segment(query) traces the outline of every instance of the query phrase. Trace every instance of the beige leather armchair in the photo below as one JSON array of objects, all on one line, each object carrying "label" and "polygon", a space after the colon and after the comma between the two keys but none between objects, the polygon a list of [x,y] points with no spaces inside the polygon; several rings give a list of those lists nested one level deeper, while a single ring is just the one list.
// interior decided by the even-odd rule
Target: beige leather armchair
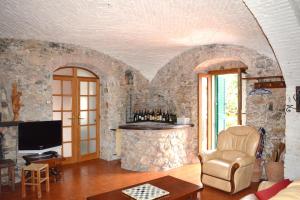
[{"label": "beige leather armchair", "polygon": [[227,129],[221,132],[218,137],[218,142],[216,150],[198,155],[202,166],[201,179],[203,184],[231,193],[235,193],[250,186],[253,169],[255,158],[256,151],[260,140],[260,136],[256,129],[252,127],[248,126],[235,126]]}]

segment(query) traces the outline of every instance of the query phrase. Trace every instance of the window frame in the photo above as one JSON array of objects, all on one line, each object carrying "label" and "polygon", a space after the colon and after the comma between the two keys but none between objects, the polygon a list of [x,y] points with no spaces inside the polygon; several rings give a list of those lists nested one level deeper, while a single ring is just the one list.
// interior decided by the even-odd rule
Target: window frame
[{"label": "window frame", "polygon": [[[206,148],[207,150],[211,150],[213,145],[212,143],[213,141],[212,137],[213,121],[213,104],[214,106],[213,97],[212,84],[214,75],[235,74],[239,75],[238,76],[238,117],[237,121],[238,125],[242,124],[242,89],[242,73],[246,72],[247,68],[231,68],[233,69],[211,70],[206,73],[199,73],[198,76],[198,152],[201,153],[202,151],[203,146],[202,142],[203,138],[203,135],[206,135],[207,140],[206,145],[207,143]],[[207,78],[207,92],[206,90],[207,96],[207,121],[206,127],[207,125],[206,133],[201,133],[203,124],[202,123],[202,114],[201,116],[202,110],[202,78]]]}]

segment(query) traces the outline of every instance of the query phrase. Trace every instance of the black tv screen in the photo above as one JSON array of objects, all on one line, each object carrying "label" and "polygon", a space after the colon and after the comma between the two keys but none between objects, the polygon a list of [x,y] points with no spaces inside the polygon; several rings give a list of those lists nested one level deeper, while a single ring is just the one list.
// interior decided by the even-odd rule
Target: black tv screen
[{"label": "black tv screen", "polygon": [[19,123],[18,128],[18,146],[19,150],[40,150],[58,146],[62,145],[62,121],[58,120],[60,121],[45,121],[25,122]]}]

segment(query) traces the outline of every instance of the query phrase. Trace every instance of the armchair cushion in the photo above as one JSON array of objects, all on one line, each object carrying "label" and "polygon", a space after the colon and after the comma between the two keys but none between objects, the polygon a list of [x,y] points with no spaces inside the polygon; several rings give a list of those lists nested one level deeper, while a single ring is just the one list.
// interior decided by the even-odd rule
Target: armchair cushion
[{"label": "armchair cushion", "polygon": [[241,157],[237,158],[233,161],[223,159],[219,158],[212,159],[207,161],[203,163],[203,173],[206,174],[230,181],[231,175],[231,170],[232,166],[236,163],[239,164],[239,167],[243,167],[254,163],[254,158],[249,156],[243,156],[245,157]]},{"label": "armchair cushion", "polygon": [[254,156],[256,152],[260,137],[260,136],[255,128],[247,126],[234,126],[222,131],[219,133],[217,149],[222,151],[231,150],[238,151],[246,153],[250,156]]},{"label": "armchair cushion", "polygon": [[208,161],[203,164],[203,169],[202,169],[204,174],[206,174],[221,178],[221,179],[230,180],[231,170],[231,166],[232,166],[230,161],[228,161],[220,159],[214,159]]},{"label": "armchair cushion", "polygon": [[235,161],[240,158],[247,156],[247,154],[241,151],[231,150],[223,150],[225,151],[220,151],[218,152],[222,152],[222,159],[230,161]]}]

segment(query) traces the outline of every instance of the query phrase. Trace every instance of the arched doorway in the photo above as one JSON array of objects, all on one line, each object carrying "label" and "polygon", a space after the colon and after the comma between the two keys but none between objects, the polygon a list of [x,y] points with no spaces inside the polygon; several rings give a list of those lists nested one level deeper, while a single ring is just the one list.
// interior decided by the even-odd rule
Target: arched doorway
[{"label": "arched doorway", "polygon": [[98,158],[99,156],[99,121],[100,117],[99,112],[99,93],[100,89],[99,82],[99,78],[93,73],[85,69],[76,67],[63,67],[54,71],[52,88],[53,90],[53,120],[62,120],[63,124],[63,137],[62,154],[65,158],[67,163],[71,163]]}]

